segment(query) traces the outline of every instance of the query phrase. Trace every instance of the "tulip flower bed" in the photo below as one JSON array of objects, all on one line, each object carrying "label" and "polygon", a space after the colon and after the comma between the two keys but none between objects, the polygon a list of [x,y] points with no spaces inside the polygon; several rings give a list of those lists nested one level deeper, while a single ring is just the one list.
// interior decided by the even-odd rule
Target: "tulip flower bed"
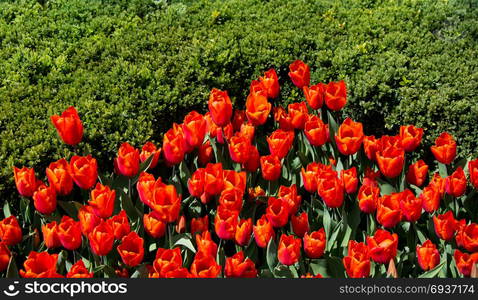
[{"label": "tulip flower bed", "polygon": [[[0,223],[0,269],[6,277],[266,277],[448,277],[477,276],[478,248],[478,198],[478,160],[455,161],[457,144],[451,135],[443,132],[430,149],[437,161],[436,165],[426,165],[423,160],[412,161],[411,153],[420,147],[424,131],[412,125],[401,126],[396,136],[364,136],[363,123],[344,117],[340,110],[347,104],[346,84],[342,81],[310,85],[310,67],[299,59],[289,66],[289,76],[295,86],[303,92],[305,100],[292,103],[286,108],[273,105],[281,90],[276,72],[272,69],[251,84],[245,110],[234,109],[227,92],[216,89],[211,90],[206,114],[190,111],[182,124],[174,124],[164,135],[162,147],[148,142],[140,150],[125,142],[119,147],[113,175],[102,172],[102,164],[86,152],[52,162],[45,172],[35,174],[35,169],[14,168],[15,184],[21,196],[19,208],[3,204],[4,219]],[[51,121],[63,141],[74,148],[83,140],[82,120],[73,106],[58,116],[52,116]],[[46,174],[45,180],[37,179],[40,174]]]}]

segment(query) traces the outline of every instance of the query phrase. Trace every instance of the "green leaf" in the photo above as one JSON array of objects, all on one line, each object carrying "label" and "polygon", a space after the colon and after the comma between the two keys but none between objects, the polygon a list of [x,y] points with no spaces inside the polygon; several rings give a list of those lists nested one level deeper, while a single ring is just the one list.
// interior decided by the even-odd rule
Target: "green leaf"
[{"label": "green leaf", "polygon": [[3,209],[4,217],[7,218],[11,216],[12,215],[11,212],[9,204],[8,200],[7,202],[6,200],[3,206]]},{"label": "green leaf", "polygon": [[121,192],[121,197],[120,195],[121,202],[121,206],[126,212],[129,218],[135,220],[141,217],[140,216],[140,215],[136,208],[133,204],[131,199],[128,194],[122,191]]},{"label": "green leaf", "polygon": [[174,247],[178,246],[182,246],[190,250],[194,253],[196,253],[196,250],[192,242],[192,239],[190,235],[188,234],[182,234],[184,235],[179,235],[176,241],[172,242],[174,243],[173,245]]},{"label": "green leaf", "polygon": [[191,176],[191,174],[189,170],[185,161],[184,160],[180,163],[179,168],[179,173],[181,181],[184,186],[187,186],[187,182],[188,180]]},{"label": "green leaf", "polygon": [[134,272],[131,276],[131,278],[148,278],[148,270],[146,266],[146,264],[142,264],[136,267]]},{"label": "green leaf", "polygon": [[446,261],[443,261],[433,269],[428,271],[424,273],[417,277],[420,278],[433,278],[435,277],[441,272],[445,265]]},{"label": "green leaf", "polygon": [[7,269],[6,274],[6,278],[20,278],[18,270],[13,256],[11,256],[10,259]]},{"label": "green leaf", "polygon": [[446,165],[439,162],[438,163],[439,173],[441,177],[445,178],[448,177],[447,165],[446,167]]},{"label": "green leaf", "polygon": [[380,190],[382,196],[385,195],[389,195],[396,192],[395,188],[392,185],[381,180],[378,180],[378,182]]},{"label": "green leaf", "polygon": [[83,205],[78,202],[74,201],[58,201],[58,204],[68,215],[69,216],[74,219],[77,220],[78,216],[78,212],[79,210],[82,206]]},{"label": "green leaf", "polygon": [[267,264],[271,272],[275,275],[274,270],[278,263],[277,254],[277,246],[274,240],[274,238],[271,238],[267,246],[266,253],[266,258]]},{"label": "green leaf", "polygon": [[331,217],[329,212],[327,208],[324,208],[323,217],[323,224],[326,236],[327,244],[328,245],[329,243],[331,231]]}]

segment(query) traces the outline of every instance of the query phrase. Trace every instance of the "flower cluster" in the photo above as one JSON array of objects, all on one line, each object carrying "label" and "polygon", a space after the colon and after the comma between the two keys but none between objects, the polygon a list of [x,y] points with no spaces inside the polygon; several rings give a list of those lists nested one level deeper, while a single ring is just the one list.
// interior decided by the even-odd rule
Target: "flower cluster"
[{"label": "flower cluster", "polygon": [[[343,116],[341,109],[347,104],[347,89],[344,81],[310,84],[310,66],[298,59],[289,66],[289,76],[295,86],[300,89],[305,100],[289,104],[286,108],[272,104],[280,95],[279,77],[273,68],[251,83],[244,110],[235,109],[228,92],[213,88],[208,98],[208,113],[188,112],[181,124],[175,124],[164,134],[161,146],[147,141],[140,150],[126,142],[120,145],[112,173],[105,172],[108,168],[89,154],[82,153],[50,163],[41,179],[31,167],[14,168],[15,183],[20,196],[19,207],[3,206],[4,219],[0,223],[0,270],[13,277],[17,266],[22,277],[142,277],[161,278],[184,277],[367,277],[371,276],[432,277],[478,276],[478,233],[476,195],[478,184],[478,160],[457,160],[457,143],[448,132],[441,134],[430,149],[437,162],[436,166],[428,165],[421,159],[414,161],[412,153],[421,147],[424,130],[413,125],[401,126],[397,135],[378,137],[364,134],[364,124]],[[76,108],[70,107],[59,116],[52,116],[51,120],[63,142],[73,147],[82,142],[84,127]]]}]

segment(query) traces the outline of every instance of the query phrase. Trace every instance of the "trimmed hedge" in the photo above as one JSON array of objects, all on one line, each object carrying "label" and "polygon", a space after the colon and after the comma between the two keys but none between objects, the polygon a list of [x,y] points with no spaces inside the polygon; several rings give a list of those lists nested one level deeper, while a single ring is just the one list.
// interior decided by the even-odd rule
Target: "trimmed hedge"
[{"label": "trimmed hedge", "polygon": [[110,163],[121,142],[127,141],[138,147],[148,140],[161,141],[161,133],[175,121],[181,120],[185,112],[196,108],[204,113],[209,92],[212,87],[227,89],[237,104],[244,103],[250,81],[270,67],[276,68],[282,83],[282,103],[290,103],[302,97],[287,79],[287,64],[296,59],[302,59],[312,67],[312,82],[345,79],[348,85],[349,99],[346,112],[357,120],[376,126],[365,128],[366,132],[377,132],[383,127],[395,132],[400,124],[412,123],[426,130],[424,145],[429,145],[441,131],[446,130],[454,134],[458,140],[460,157],[478,153],[478,9],[474,1],[398,1],[348,0],[334,1],[274,0],[182,1],[122,0],[110,1],[57,0],[53,1],[8,1],[0,3],[0,192],[3,199],[15,198],[12,166],[35,166],[39,175],[50,162],[71,154],[72,149],[62,144],[49,120],[49,115],[58,114],[70,105],[76,106],[85,125],[85,138],[77,151],[89,152]]}]

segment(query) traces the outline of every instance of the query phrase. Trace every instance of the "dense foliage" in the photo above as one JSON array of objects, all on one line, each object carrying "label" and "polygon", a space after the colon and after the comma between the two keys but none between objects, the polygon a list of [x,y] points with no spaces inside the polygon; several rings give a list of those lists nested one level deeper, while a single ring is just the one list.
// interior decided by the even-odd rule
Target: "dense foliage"
[{"label": "dense foliage", "polygon": [[50,161],[72,154],[71,150],[60,143],[53,133],[48,117],[73,105],[79,110],[86,129],[82,149],[105,161],[111,161],[120,142],[127,141],[138,147],[147,140],[159,141],[164,130],[174,121],[182,120],[184,114],[192,108],[205,112],[205,102],[212,87],[227,89],[235,103],[244,104],[249,82],[270,67],[275,67],[281,79],[282,91],[279,101],[285,104],[304,99],[286,80],[287,65],[298,57],[316,67],[311,82],[345,79],[350,89],[349,104],[345,110],[353,118],[364,122],[366,133],[396,132],[399,124],[412,123],[425,129],[427,133],[424,143],[428,144],[443,130],[449,131],[460,141],[459,156],[477,153],[478,107],[476,96],[478,89],[478,35],[477,8],[473,1],[360,1],[356,0],[324,1],[279,0],[273,1],[243,0],[215,1],[153,1],[149,0],[83,1],[79,0],[23,1],[1,1],[0,7],[0,196],[10,198],[13,191],[12,166],[29,165],[43,170]]}]

